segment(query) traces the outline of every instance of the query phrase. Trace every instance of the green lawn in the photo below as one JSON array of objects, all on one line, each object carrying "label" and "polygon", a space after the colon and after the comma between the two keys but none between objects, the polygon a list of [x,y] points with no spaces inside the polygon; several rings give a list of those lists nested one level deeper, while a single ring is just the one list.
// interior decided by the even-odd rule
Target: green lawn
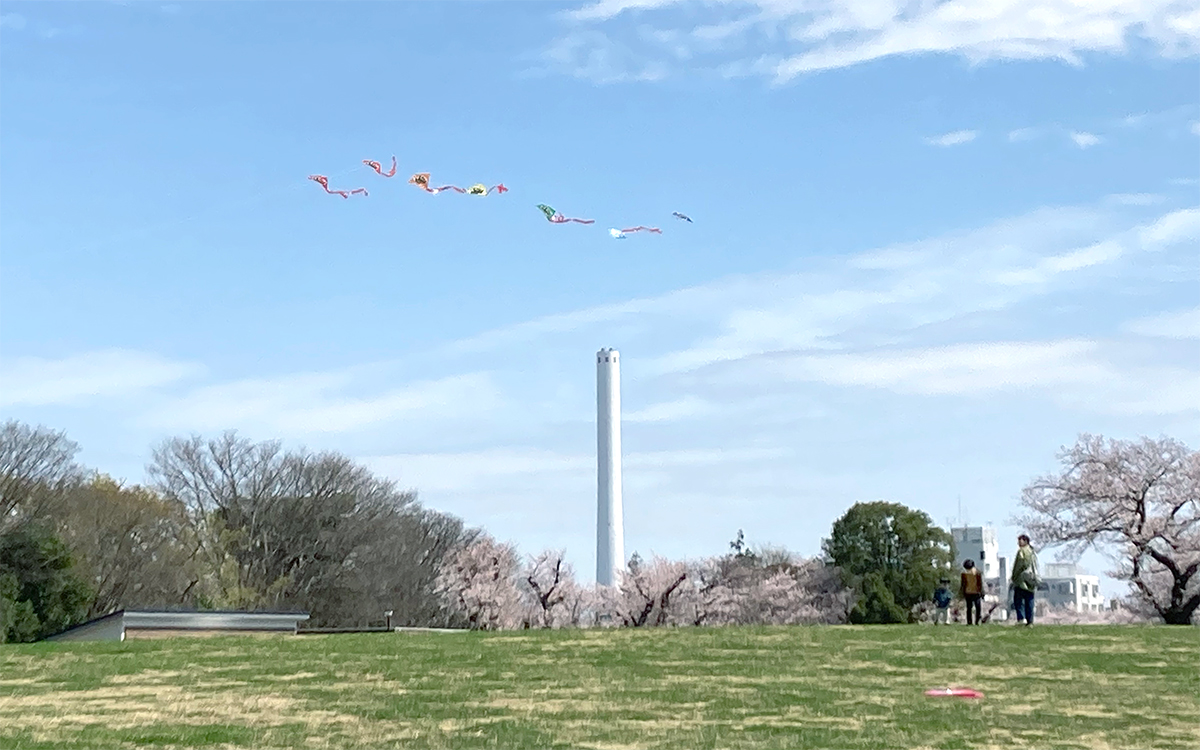
[{"label": "green lawn", "polygon": [[[840,627],[623,630],[447,634],[403,633],[0,646],[0,747],[10,749],[174,747],[255,748],[871,748],[1200,748],[1200,627],[1048,626],[1020,629],[1012,627]],[[971,686],[987,694],[982,701],[925,697],[924,689],[953,683]]]}]

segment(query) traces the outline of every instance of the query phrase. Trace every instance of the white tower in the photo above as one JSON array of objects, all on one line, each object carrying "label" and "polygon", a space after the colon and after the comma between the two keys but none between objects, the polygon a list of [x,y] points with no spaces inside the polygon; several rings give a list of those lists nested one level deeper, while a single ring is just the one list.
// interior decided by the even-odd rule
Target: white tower
[{"label": "white tower", "polygon": [[622,504],[620,417],[620,382],[619,353],[614,349],[602,349],[597,354],[597,436],[598,484],[596,578],[598,584],[615,585],[624,562]]}]

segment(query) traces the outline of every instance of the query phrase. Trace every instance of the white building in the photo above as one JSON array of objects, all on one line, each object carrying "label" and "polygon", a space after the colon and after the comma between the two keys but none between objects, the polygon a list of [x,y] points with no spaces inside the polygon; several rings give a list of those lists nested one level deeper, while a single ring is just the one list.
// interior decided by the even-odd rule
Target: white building
[{"label": "white building", "polygon": [[987,593],[984,601],[988,603],[984,608],[985,612],[994,604],[998,605],[992,613],[991,620],[1003,620],[1007,619],[1008,593],[1008,571],[1007,560],[999,555],[999,546],[995,528],[977,526],[951,528],[951,534],[955,544],[956,555],[955,566],[961,572],[963,562],[968,559],[973,560],[977,568],[982,572],[985,582]]},{"label": "white building", "polygon": [[1035,606],[1040,612],[1047,607],[1067,608],[1077,612],[1100,612],[1104,606],[1104,599],[1100,593],[1098,576],[1086,574],[1077,565],[1069,563],[1049,563],[1041,565],[1040,580],[1035,598]]},{"label": "white building", "polygon": [[995,530],[991,527],[960,527],[950,529],[955,543],[957,554],[956,566],[961,567],[962,562],[971,558],[987,580],[1000,577],[999,562],[999,547]]}]

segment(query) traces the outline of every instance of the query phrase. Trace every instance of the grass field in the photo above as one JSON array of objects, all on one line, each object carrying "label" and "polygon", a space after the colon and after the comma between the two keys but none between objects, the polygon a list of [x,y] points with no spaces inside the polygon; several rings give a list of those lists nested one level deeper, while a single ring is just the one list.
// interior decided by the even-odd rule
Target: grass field
[{"label": "grass field", "polygon": [[[0,646],[0,747],[8,749],[182,747],[251,748],[918,748],[1200,748],[1200,628],[1103,626],[991,627],[820,627],[577,631],[449,634],[421,633],[40,644]],[[982,701],[925,697],[924,689],[953,683],[976,687],[987,695]]]}]

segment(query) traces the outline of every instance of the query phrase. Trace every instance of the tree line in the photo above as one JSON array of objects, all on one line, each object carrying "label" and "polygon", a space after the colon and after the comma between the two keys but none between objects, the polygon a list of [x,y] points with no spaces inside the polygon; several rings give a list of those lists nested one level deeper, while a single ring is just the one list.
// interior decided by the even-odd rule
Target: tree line
[{"label": "tree line", "polygon": [[[63,433],[10,420],[0,427],[0,640],[31,641],[121,608],[276,610],[308,611],[312,626],[351,627],[381,623],[387,609],[394,625],[465,627],[483,629],[613,626],[633,627],[768,624],[902,623],[920,621],[939,579],[956,567],[953,539],[923,512],[888,502],[858,502],[834,523],[818,557],[805,558],[780,547],[749,548],[740,530],[727,554],[688,561],[633,557],[617,586],[581,585],[560,549],[529,556],[454,517],[422,506],[414,495],[339,453],[283,450],[278,440],[255,443],[229,432],[213,439],[175,437],[153,447],[146,486],[124,484],[75,462],[79,447]],[[1106,550],[1118,565],[1112,575],[1131,584],[1129,606],[1162,622],[1192,623],[1200,602],[1200,454],[1173,440],[1108,441],[1086,435],[1059,455],[1062,471],[1033,480],[1022,492],[1025,515],[1013,519],[1042,542],[1076,556],[1089,546]]]},{"label": "tree line", "polygon": [[466,528],[460,519],[421,506],[416,497],[338,453],[283,450],[277,441],[254,443],[229,432],[210,441],[197,437],[167,439],[155,448],[148,468],[149,486],[126,485],[74,462],[80,447],[60,432],[8,420],[0,429],[0,632],[8,640],[33,641],[77,623],[123,608],[275,610],[310,611],[312,625],[350,627],[381,621],[384,610],[393,610],[392,622],[399,625],[451,624],[433,585],[446,552],[471,541],[478,532]]}]

